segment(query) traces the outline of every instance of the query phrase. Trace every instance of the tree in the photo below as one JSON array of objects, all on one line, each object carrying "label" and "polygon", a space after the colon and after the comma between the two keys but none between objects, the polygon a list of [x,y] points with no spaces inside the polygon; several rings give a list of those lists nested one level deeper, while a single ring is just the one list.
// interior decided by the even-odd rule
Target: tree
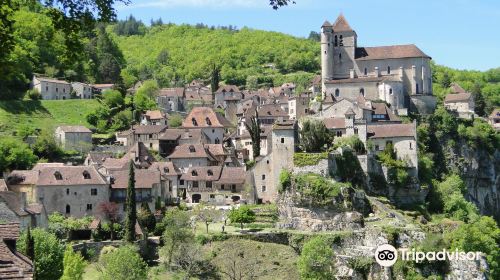
[{"label": "tree", "polygon": [[[55,235],[40,228],[35,228],[30,231],[34,241],[34,262],[36,266],[35,275],[35,279],[44,280],[59,279],[63,273],[63,259],[65,247]],[[25,254],[27,253],[25,246],[27,242],[26,241],[27,233],[23,233],[20,238],[18,243],[20,246],[19,251]]]},{"label": "tree", "polygon": [[182,243],[177,251],[173,254],[172,258],[172,262],[174,266],[180,269],[183,273],[183,279],[190,279],[194,278],[199,279],[211,279],[214,277],[206,277],[210,274],[215,274],[214,267],[210,263],[204,252],[202,247],[196,243],[190,242],[192,243]]},{"label": "tree", "polygon": [[168,120],[168,124],[170,128],[174,128],[178,127],[182,125],[183,119],[181,115],[176,113],[172,113],[174,114],[171,114]]},{"label": "tree", "polygon": [[229,219],[230,219],[232,223],[239,223],[241,228],[242,230],[243,228],[243,224],[246,223],[250,223],[254,222],[256,218],[255,215],[255,211],[251,210],[249,206],[243,205],[236,209],[232,209],[229,215]]},{"label": "tree", "polygon": [[444,72],[443,75],[441,82],[442,87],[446,89],[450,87],[451,85],[451,78],[448,72]]},{"label": "tree", "polygon": [[67,247],[64,253],[63,264],[64,270],[62,275],[61,280],[82,280],[86,265],[87,265],[82,255],[79,253],[74,252],[71,246],[67,246]]},{"label": "tree", "polygon": [[119,91],[110,89],[109,89],[102,92],[102,99],[105,104],[110,108],[119,108],[123,106],[124,104],[124,99],[122,95]]},{"label": "tree", "polygon": [[114,240],[115,237],[114,232],[114,224],[118,222],[119,220],[119,213],[118,206],[119,205],[114,202],[101,202],[98,207],[100,212],[110,223],[110,240]]},{"label": "tree", "polygon": [[212,93],[214,93],[218,90],[219,86],[220,78],[220,72],[221,70],[219,66],[214,63],[211,68],[211,87]]},{"label": "tree", "polygon": [[305,243],[302,249],[301,255],[297,264],[302,279],[313,279],[317,280],[326,279],[330,279],[334,278],[333,261],[333,256],[334,256],[332,248],[328,244],[321,236],[317,236]]},{"label": "tree", "polygon": [[329,130],[326,127],[323,122],[316,120],[306,120],[303,124],[302,130],[300,132],[300,142],[303,149],[307,152],[318,152],[324,149],[325,145],[329,144],[333,141],[333,136]]},{"label": "tree", "polygon": [[165,244],[160,250],[160,255],[164,259],[167,266],[171,265],[173,255],[179,248],[183,243],[188,243],[194,241],[194,236],[190,228],[190,216],[188,212],[177,209],[167,211],[163,220],[162,223],[165,227],[162,237]]},{"label": "tree", "polygon": [[35,142],[32,147],[35,154],[40,158],[46,159],[50,161],[54,161],[60,157],[64,153],[61,149],[55,139],[53,131],[49,130],[43,130],[37,138]]},{"label": "tree", "polygon": [[136,201],[135,180],[134,162],[131,159],[129,166],[129,177],[127,190],[126,203],[125,201],[126,207],[125,234],[125,240],[128,242],[132,242],[136,240],[135,226],[136,224],[137,218]]},{"label": "tree", "polygon": [[258,115],[255,111],[255,116],[251,117],[250,120],[250,125],[248,122],[244,122],[247,129],[248,130],[252,141],[253,157],[254,161],[258,156],[260,156],[261,143],[260,139],[260,135],[261,131],[258,119]]},{"label": "tree", "polygon": [[272,8],[276,10],[280,8],[281,7],[286,6],[290,3],[294,4],[297,3],[293,0],[269,0],[269,3]]},{"label": "tree", "polygon": [[200,220],[205,223],[206,228],[206,232],[208,235],[209,231],[209,224],[212,223],[217,220],[220,216],[220,212],[212,206],[206,206],[202,204],[200,204],[195,208],[196,217]]},{"label": "tree", "polygon": [[31,236],[31,231],[30,226],[28,226],[26,234],[26,238],[25,240],[26,244],[25,245],[26,255],[30,260],[34,261],[35,254],[34,251],[34,239],[32,235]]},{"label": "tree", "polygon": [[146,202],[142,202],[139,210],[137,214],[137,218],[140,225],[146,228],[148,232],[153,232],[155,228],[156,224],[155,216],[154,215],[150,209],[148,203]]},{"label": "tree", "polygon": [[157,84],[156,80],[146,80],[142,85],[137,91],[134,97],[134,103],[136,110],[143,111],[154,109],[157,107],[156,101],[155,100],[158,94],[159,90],[158,84]]},{"label": "tree", "polygon": [[319,33],[315,31],[311,31],[308,37],[309,40],[312,40],[318,42],[320,41],[320,35]]},{"label": "tree", "polygon": [[224,247],[220,250],[216,250],[217,253],[212,262],[216,264],[225,279],[235,280],[252,279],[258,279],[260,275],[257,275],[257,267],[259,264],[258,256],[247,253],[243,245],[249,245],[245,241],[234,238],[232,238],[224,242]]},{"label": "tree", "polygon": [[37,158],[26,144],[15,139],[10,137],[3,137],[0,140],[0,172],[9,170],[20,169],[29,169],[37,160]]},{"label": "tree", "polygon": [[486,115],[485,111],[486,107],[486,103],[481,91],[481,86],[482,85],[477,82],[475,82],[472,89],[472,93],[474,98],[475,107],[474,108],[475,113],[480,116],[484,116]]},{"label": "tree", "polygon": [[122,246],[105,254],[101,254],[99,261],[99,268],[102,274],[102,279],[107,280],[124,280],[147,279],[147,267],[145,263],[138,253],[136,248],[130,245]]}]

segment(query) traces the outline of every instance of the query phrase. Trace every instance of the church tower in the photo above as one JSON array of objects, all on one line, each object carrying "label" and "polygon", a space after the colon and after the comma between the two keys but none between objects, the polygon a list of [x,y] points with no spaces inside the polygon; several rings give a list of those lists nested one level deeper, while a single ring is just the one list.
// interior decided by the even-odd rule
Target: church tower
[{"label": "church tower", "polygon": [[322,81],[322,98],[324,99],[326,91],[325,85],[325,81],[329,80],[333,78],[333,32],[332,25],[327,21],[325,21],[321,28],[321,59]]},{"label": "church tower", "polygon": [[358,72],[355,68],[355,54],[357,46],[357,34],[350,26],[343,14],[340,14],[336,20],[332,27],[333,31],[333,43],[334,47],[333,56],[333,63],[335,67],[333,74],[333,78],[338,79],[350,78],[350,72],[352,68],[356,74]]}]

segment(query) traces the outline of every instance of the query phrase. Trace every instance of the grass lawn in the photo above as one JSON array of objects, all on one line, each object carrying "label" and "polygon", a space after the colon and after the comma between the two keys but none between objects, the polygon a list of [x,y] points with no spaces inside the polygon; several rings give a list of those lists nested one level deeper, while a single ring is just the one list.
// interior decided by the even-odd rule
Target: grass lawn
[{"label": "grass lawn", "polygon": [[96,268],[96,264],[94,263],[90,263],[85,269],[85,271],[83,275],[83,280],[91,280],[100,279],[98,278],[102,275],[101,274]]},{"label": "grass lawn", "polygon": [[39,101],[25,100],[18,100],[0,101],[0,135],[13,135],[16,130],[21,126],[27,126],[40,129],[53,129],[59,125],[83,125],[90,127],[85,118],[86,114],[94,110],[99,104],[97,100],[86,100],[75,99],[71,100],[43,100]]}]

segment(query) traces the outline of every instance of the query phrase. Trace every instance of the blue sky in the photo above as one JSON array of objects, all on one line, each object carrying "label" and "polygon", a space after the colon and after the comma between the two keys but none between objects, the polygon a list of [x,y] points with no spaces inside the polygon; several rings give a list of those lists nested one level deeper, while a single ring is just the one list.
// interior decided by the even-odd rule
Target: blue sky
[{"label": "blue sky", "polygon": [[133,0],[129,6],[117,4],[118,18],[122,19],[131,14],[148,24],[151,18],[162,18],[163,22],[196,24],[201,22],[208,25],[234,25],[240,28],[246,26],[250,28],[282,32],[300,37],[307,37],[310,31],[318,31],[324,20],[334,21],[341,11],[358,35],[358,45],[363,46],[377,46],[414,43],[434,59],[437,63],[460,69],[486,70],[492,68],[500,67],[500,1],[496,0],[327,0],[296,0],[296,4],[274,11],[268,4],[268,0]]}]

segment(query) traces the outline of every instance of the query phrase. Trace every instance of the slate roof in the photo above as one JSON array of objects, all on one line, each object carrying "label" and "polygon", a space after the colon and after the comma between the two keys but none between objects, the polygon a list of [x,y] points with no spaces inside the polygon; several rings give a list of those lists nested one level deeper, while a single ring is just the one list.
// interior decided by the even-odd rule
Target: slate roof
[{"label": "slate roof", "polygon": [[91,130],[84,126],[60,126],[57,128],[66,133],[92,133]]},{"label": "slate roof", "polygon": [[[135,169],[135,187],[138,189],[148,189],[152,188],[156,184],[160,184],[160,176],[161,174],[159,170],[149,169]],[[129,174],[129,170],[120,170],[118,171],[112,171],[111,175],[114,179],[114,183],[110,185],[112,189],[126,189],[128,186]]]},{"label": "slate roof", "polygon": [[445,98],[444,102],[446,103],[461,102],[466,102],[470,100],[471,98],[471,94],[466,92],[462,93],[451,93],[446,95]]},{"label": "slate roof", "polygon": [[367,47],[362,47],[356,48],[355,55],[355,60],[379,60],[386,59],[409,58],[432,58],[427,55],[414,44],[409,44],[407,45],[395,45],[389,46]]},{"label": "slate roof", "polygon": [[[208,127],[206,128],[219,127],[229,127],[233,125],[224,117],[218,113],[215,112],[212,108],[208,107],[194,107],[191,111],[186,117],[183,122],[182,126],[185,128],[203,128]],[[193,122],[193,118],[196,122],[196,126]]]},{"label": "slate roof", "polygon": [[416,137],[415,124],[413,123],[406,124],[394,124],[372,125],[367,125],[367,133],[369,138],[383,138],[406,137]]},{"label": "slate roof", "polygon": [[31,261],[27,257],[16,251],[16,249],[8,246],[6,241],[14,241],[19,238],[19,234],[20,228],[18,223],[7,223],[5,224],[0,224],[0,262],[1,266],[0,271],[0,279],[33,279],[33,265]]}]

